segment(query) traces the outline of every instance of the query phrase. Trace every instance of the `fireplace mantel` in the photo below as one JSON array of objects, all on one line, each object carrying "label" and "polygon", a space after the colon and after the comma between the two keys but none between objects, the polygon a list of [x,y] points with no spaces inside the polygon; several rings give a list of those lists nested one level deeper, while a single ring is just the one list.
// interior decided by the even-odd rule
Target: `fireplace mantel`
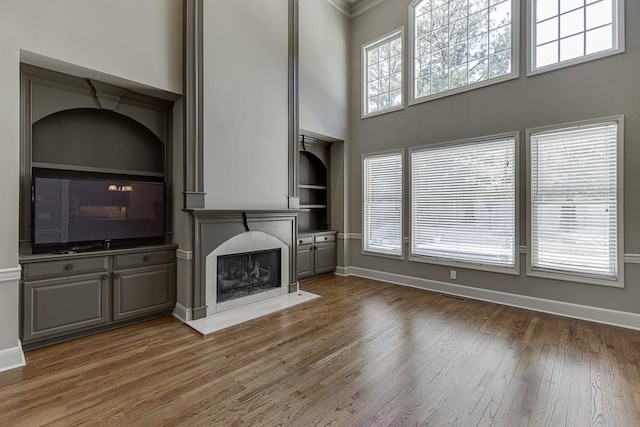
[{"label": "fireplace mantel", "polygon": [[258,231],[266,233],[277,238],[289,247],[289,253],[288,272],[281,272],[288,275],[288,292],[295,292],[297,288],[296,270],[297,236],[297,216],[302,210],[287,209],[275,210],[226,210],[194,209],[188,211],[193,215],[194,257],[193,304],[193,319],[200,319],[212,313],[207,313],[206,280],[206,257],[219,246],[228,240],[247,231]]}]

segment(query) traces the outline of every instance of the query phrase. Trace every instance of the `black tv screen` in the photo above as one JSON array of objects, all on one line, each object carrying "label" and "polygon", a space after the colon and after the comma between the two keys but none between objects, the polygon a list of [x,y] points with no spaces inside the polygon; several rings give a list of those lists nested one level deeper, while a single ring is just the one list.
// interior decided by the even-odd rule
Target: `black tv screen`
[{"label": "black tv screen", "polygon": [[33,184],[33,212],[32,233],[34,247],[43,246],[58,246],[109,241],[130,241],[140,239],[162,238],[164,236],[165,214],[164,183],[158,182],[132,181],[86,178],[35,177]]}]

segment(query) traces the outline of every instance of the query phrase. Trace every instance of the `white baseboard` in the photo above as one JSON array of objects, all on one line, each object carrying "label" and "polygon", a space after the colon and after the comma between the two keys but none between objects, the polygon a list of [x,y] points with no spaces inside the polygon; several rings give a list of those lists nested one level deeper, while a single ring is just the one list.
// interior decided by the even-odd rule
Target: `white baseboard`
[{"label": "white baseboard", "polygon": [[18,341],[18,346],[2,350],[0,350],[0,372],[9,370],[25,366],[26,364],[20,341]]},{"label": "white baseboard", "polygon": [[173,312],[173,316],[177,318],[184,323],[193,320],[192,312],[192,308],[187,308],[180,304],[181,303],[176,303]]},{"label": "white baseboard", "polygon": [[508,293],[466,286],[385,272],[356,267],[339,267],[335,273],[342,276],[355,276],[378,280],[400,285],[412,287],[484,301],[546,313],[632,329],[640,331],[640,314],[582,305]]},{"label": "white baseboard", "polygon": [[337,266],[335,271],[334,272],[336,275],[345,277],[351,274],[348,273],[349,270],[349,267],[345,267]]}]

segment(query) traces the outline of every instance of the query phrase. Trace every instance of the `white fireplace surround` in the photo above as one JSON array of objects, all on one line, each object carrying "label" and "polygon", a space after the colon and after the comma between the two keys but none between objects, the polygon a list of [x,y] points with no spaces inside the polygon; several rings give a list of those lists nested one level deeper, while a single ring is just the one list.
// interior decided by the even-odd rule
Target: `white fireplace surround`
[{"label": "white fireplace surround", "polygon": [[[248,231],[237,235],[225,241],[206,256],[205,272],[206,284],[206,295],[207,315],[210,315],[285,294],[288,292],[289,280],[289,246],[278,238],[262,231]],[[279,288],[223,302],[217,304],[217,257],[256,251],[268,250],[281,249],[281,284]]]}]

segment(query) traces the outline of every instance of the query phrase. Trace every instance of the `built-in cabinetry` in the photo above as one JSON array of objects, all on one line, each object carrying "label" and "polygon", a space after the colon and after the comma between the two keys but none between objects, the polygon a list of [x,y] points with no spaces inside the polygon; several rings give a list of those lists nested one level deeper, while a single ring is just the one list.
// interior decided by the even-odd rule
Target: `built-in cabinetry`
[{"label": "built-in cabinetry", "polygon": [[[148,96],[102,82],[63,74],[23,64],[21,74],[20,236],[20,261],[22,268],[21,305],[21,338],[25,349],[34,348],[172,312],[175,300],[176,245],[172,244],[172,165],[171,122],[173,102]],[[61,250],[45,244],[34,245],[34,176],[63,177],[160,183],[164,184],[164,206],[144,210],[139,207],[150,198],[128,196],[116,197],[112,205],[93,196],[84,211],[85,218],[118,221],[122,218],[134,219],[162,217],[165,225],[148,239],[128,239],[133,233],[116,233],[98,242],[81,239],[75,243],[68,232],[69,216],[78,216],[77,201],[62,190],[44,189],[61,201],[43,213],[38,213],[38,219],[51,222],[50,230],[58,236],[54,242],[79,252],[53,254]],[[124,189],[109,185],[108,191],[134,192],[133,188]],[[87,220],[84,228],[98,227]],[[100,247],[107,250],[81,252]]]},{"label": "built-in cabinetry", "polygon": [[25,348],[33,348],[116,326],[121,323],[145,319],[156,315],[171,313],[175,299],[175,255],[176,245],[163,245],[159,246],[125,249],[77,254],[65,254],[61,255],[47,254],[23,256],[19,259],[22,267],[22,342]]},{"label": "built-in cabinetry", "polygon": [[330,152],[331,144],[314,138],[302,137],[299,143],[300,158],[299,171],[299,184],[300,208],[306,211],[300,213],[298,220],[298,246],[297,259],[298,279],[305,278],[334,271],[336,266],[336,232],[330,230]]},{"label": "built-in cabinetry", "polygon": [[336,267],[336,231],[319,231],[314,233],[300,233],[298,236],[298,248],[297,257],[298,279],[302,279],[321,274],[330,273],[334,271]]}]

